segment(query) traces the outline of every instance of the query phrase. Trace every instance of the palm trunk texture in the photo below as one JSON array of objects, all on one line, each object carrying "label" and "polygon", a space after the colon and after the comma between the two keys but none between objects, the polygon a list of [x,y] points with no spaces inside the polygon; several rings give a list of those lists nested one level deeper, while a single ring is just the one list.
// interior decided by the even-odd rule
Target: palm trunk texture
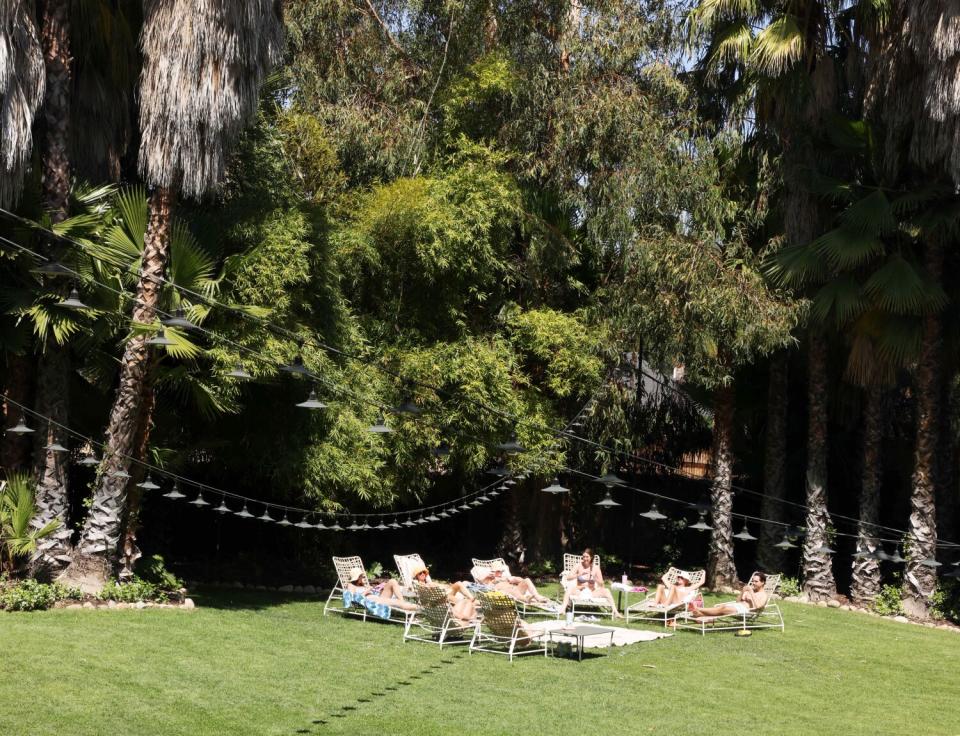
[{"label": "palm trunk texture", "polygon": [[733,465],[732,444],[735,402],[734,387],[730,385],[719,388],[715,395],[713,442],[713,479],[710,491],[712,510],[712,527],[708,560],[708,580],[712,588],[735,587],[737,583],[737,573],[734,561],[732,514],[733,497],[732,492],[732,481]]},{"label": "palm trunk texture", "polygon": [[[107,449],[89,515],[83,529],[80,545],[82,554],[102,555],[112,562],[117,552],[125,508],[127,479],[112,477],[117,470],[129,470],[131,458],[136,452],[144,392],[149,377],[150,353],[146,335],[138,335],[128,341],[122,358],[119,385],[106,432]],[[163,276],[168,257],[173,198],[171,190],[159,187],[151,196],[142,267],[132,319],[133,323],[150,324],[154,321],[161,289],[159,281]]]},{"label": "palm trunk texture", "polygon": [[[72,81],[72,58],[70,45],[69,0],[47,0],[40,3],[41,21],[41,39],[44,55],[46,78],[46,94],[43,107],[44,141],[41,157],[43,205],[54,224],[67,218],[71,181],[71,169],[68,151],[70,136],[70,109]],[[68,457],[44,450],[44,446],[55,440],[65,444],[68,438],[56,427],[36,434],[34,473],[37,479],[36,493],[38,513],[30,523],[38,529],[55,520],[62,524],[58,530],[39,544],[33,560],[34,566],[46,567],[54,572],[70,562],[70,531],[68,525]],[[49,339],[40,358],[37,373],[36,412],[64,426],[69,426],[69,385],[71,373],[71,359],[68,346]],[[57,241],[51,238],[46,250],[48,255],[55,256],[60,249]]]},{"label": "palm trunk texture", "polygon": [[[879,517],[882,468],[882,448],[884,413],[884,397],[882,388],[871,387],[866,393],[864,411],[863,459],[861,494],[860,499],[857,551],[872,555],[879,549],[880,543],[877,538]],[[881,573],[878,560],[871,557],[855,558],[852,563],[851,586],[851,599],[858,605],[870,605],[881,590]]]},{"label": "palm trunk texture", "polygon": [[[770,364],[767,407],[767,423],[765,440],[764,493],[761,508],[761,518],[774,521],[784,521],[784,509],[782,501],[786,493],[787,418],[788,404],[788,359],[786,353],[780,352],[773,357]],[[781,528],[779,524],[763,523],[759,531],[758,554],[758,564],[761,570],[774,573],[784,571],[785,555],[774,545],[779,541],[778,532]]]},{"label": "palm trunk texture", "polygon": [[[908,530],[905,576],[903,587],[903,604],[907,614],[920,618],[929,618],[930,598],[937,585],[936,570],[921,564],[922,560],[936,556],[937,531],[936,526],[936,458],[939,442],[940,362],[942,358],[942,337],[939,314],[929,314],[924,317],[920,357],[916,372],[917,410],[914,461]],[[929,276],[938,284],[941,280],[943,264],[943,249],[941,244],[931,241],[926,250],[925,263]]]},{"label": "palm trunk texture", "polygon": [[806,478],[806,532],[802,552],[803,589],[810,600],[817,601],[836,597],[836,586],[832,569],[832,559],[830,554],[818,550],[828,542],[827,535],[829,516],[827,509],[827,342],[821,335],[811,334],[809,344],[807,469]]}]

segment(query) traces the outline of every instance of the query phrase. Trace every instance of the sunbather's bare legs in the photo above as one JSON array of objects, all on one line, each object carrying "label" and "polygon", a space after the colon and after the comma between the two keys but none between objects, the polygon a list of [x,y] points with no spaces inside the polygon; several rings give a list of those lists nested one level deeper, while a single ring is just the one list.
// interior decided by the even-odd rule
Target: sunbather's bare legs
[{"label": "sunbather's bare legs", "polygon": [[721,616],[739,613],[738,608],[734,603],[726,603],[711,607],[699,608],[695,608],[690,611],[693,617],[697,618],[707,616]]},{"label": "sunbather's bare legs", "polygon": [[454,617],[462,621],[472,621],[476,616],[476,604],[474,600],[467,598],[461,598],[451,605],[451,610]]},{"label": "sunbather's bare legs", "polygon": [[671,606],[681,602],[689,592],[689,587],[685,586],[675,585],[667,586],[663,584],[658,584],[654,602],[659,605]]},{"label": "sunbather's bare legs", "polygon": [[416,604],[410,603],[404,600],[402,590],[396,580],[388,579],[384,584],[379,595],[371,595],[366,597],[379,603],[385,604],[393,608],[397,608],[410,611],[416,610],[419,608]]},{"label": "sunbather's bare legs", "polygon": [[531,579],[527,578],[513,578],[512,581],[516,581],[514,585],[520,592],[521,597],[525,599],[543,603],[549,602],[549,598],[539,593]]},{"label": "sunbather's bare legs", "polygon": [[[600,587],[596,587],[590,590],[590,597],[604,599],[608,600],[613,611],[613,618],[624,618],[619,612],[611,592],[605,587]],[[561,611],[565,611],[572,598],[581,596],[585,586],[570,586],[565,592],[563,600],[561,604]]]}]

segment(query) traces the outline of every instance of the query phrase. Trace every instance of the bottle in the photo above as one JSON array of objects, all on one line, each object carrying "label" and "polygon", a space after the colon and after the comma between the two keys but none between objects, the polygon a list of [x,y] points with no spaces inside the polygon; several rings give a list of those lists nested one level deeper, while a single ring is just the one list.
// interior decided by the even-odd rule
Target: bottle
[{"label": "bottle", "polygon": [[624,572],[622,575],[621,579],[621,583],[623,586],[627,586],[629,582],[627,574]]},{"label": "bottle", "polygon": [[572,610],[568,610],[566,613],[566,626],[571,627],[574,621],[574,614]]}]

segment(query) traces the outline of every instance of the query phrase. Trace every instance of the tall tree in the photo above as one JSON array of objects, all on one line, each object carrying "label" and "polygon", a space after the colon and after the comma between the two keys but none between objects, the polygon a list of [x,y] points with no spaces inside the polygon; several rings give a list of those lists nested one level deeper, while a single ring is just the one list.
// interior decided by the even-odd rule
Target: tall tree
[{"label": "tall tree", "polygon": [[[768,385],[764,461],[764,494],[761,504],[761,517],[775,522],[783,521],[784,515],[783,501],[786,496],[787,427],[788,407],[788,372],[789,358],[786,352],[782,351],[775,354],[770,360]],[[779,541],[778,532],[783,528],[774,522],[761,525],[758,546],[758,565],[762,570],[776,572],[784,570],[785,554],[774,545]]]},{"label": "tall tree", "polygon": [[[169,252],[172,215],[177,192],[195,199],[216,190],[222,180],[230,148],[256,112],[260,86],[269,69],[280,61],[283,41],[283,21],[279,3],[274,0],[207,0],[198,4],[187,0],[152,0],[146,4],[141,39],[143,62],[139,91],[141,142],[139,161],[144,180],[154,189],[150,197],[148,225],[132,317],[133,326],[153,326]],[[82,554],[103,555],[112,561],[117,550],[126,497],[126,479],[114,477],[117,470],[126,470],[137,448],[137,433],[150,363],[149,330],[135,329],[125,346],[117,392],[106,431],[107,451],[80,543]]]},{"label": "tall tree", "polygon": [[[70,562],[70,531],[67,526],[68,496],[68,455],[43,449],[50,444],[67,440],[56,424],[69,426],[69,389],[71,373],[70,345],[65,341],[50,339],[42,342],[36,382],[36,412],[53,420],[36,437],[34,451],[34,469],[37,480],[36,502],[39,511],[32,523],[39,528],[58,521],[59,530],[39,544],[37,551],[38,561],[55,571]],[[39,0],[41,34],[46,72],[46,91],[43,107],[43,135],[41,151],[41,198],[44,209],[52,224],[56,225],[67,219],[71,188],[70,134],[73,60],[71,45],[69,0]],[[45,250],[50,257],[58,258],[63,246],[51,236],[47,240]]]},{"label": "tall tree", "polygon": [[877,536],[880,507],[882,468],[882,444],[884,425],[884,388],[873,386],[864,391],[863,426],[863,443],[857,548],[857,554],[853,561],[851,581],[851,599],[859,605],[867,605],[873,602],[881,589],[881,572],[876,553],[881,548]]}]

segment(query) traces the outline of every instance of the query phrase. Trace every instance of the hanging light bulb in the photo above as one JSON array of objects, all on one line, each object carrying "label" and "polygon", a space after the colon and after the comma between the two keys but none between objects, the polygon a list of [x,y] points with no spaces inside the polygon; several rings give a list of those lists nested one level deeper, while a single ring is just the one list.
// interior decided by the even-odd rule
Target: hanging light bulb
[{"label": "hanging light bulb", "polygon": [[416,417],[422,414],[424,410],[413,401],[411,397],[407,397],[401,404],[393,408],[392,411],[396,414]]},{"label": "hanging light bulb", "polygon": [[790,540],[787,534],[785,534],[782,540],[774,546],[781,549],[785,549],[796,548],[797,545],[793,544]]},{"label": "hanging light bulb", "polygon": [[312,524],[306,521],[307,518],[306,515],[301,518],[302,519],[293,526],[302,529],[307,529],[312,528]]},{"label": "hanging light bulb", "polygon": [[316,523],[312,527],[318,530],[326,530],[330,528],[324,524],[322,519],[318,519]]},{"label": "hanging light bulb", "polygon": [[152,481],[151,475],[148,471],[146,478],[141,482],[135,485],[140,488],[147,491],[153,490],[157,490],[161,487]]},{"label": "hanging light bulb", "polygon": [[600,477],[596,478],[594,482],[607,486],[608,490],[614,486],[621,486],[625,484],[624,480],[614,473],[608,472]]},{"label": "hanging light bulb", "polygon": [[892,556],[890,556],[889,561],[894,563],[899,564],[906,562],[906,559],[902,555],[901,548],[898,546]]},{"label": "hanging light bulb", "polygon": [[193,324],[186,316],[185,311],[182,306],[176,308],[174,312],[174,316],[163,319],[161,319],[161,323],[167,327],[180,328],[180,329],[191,330],[197,329],[197,325]]},{"label": "hanging light bulb", "polygon": [[[505,486],[512,487],[516,485],[517,481],[513,478],[508,478],[504,480],[502,485]],[[557,479],[555,476],[555,482]],[[526,477],[525,475],[522,477]]]},{"label": "hanging light bulb", "polygon": [[36,431],[25,424],[25,416],[23,412],[21,412],[18,423],[13,427],[5,431],[12,434],[26,434],[35,432]]},{"label": "hanging light bulb", "polygon": [[565,487],[560,484],[558,476],[555,476],[552,483],[540,490],[545,493],[556,494],[568,493],[570,489]]},{"label": "hanging light bulb", "polygon": [[386,424],[383,414],[379,414],[374,424],[367,428],[368,432],[376,434],[383,434],[392,433],[394,430]]},{"label": "hanging light bulb", "polygon": [[275,521],[269,513],[268,507],[265,506],[263,514],[259,517],[259,520],[270,523],[274,523]]},{"label": "hanging light bulb", "polygon": [[457,507],[452,507],[448,510],[448,514],[452,516],[460,512],[460,509]]},{"label": "hanging light bulb", "polygon": [[62,453],[69,452],[68,448],[65,447],[55,440],[53,440],[47,445],[43,448],[49,452]]},{"label": "hanging light bulb", "polygon": [[225,504],[225,498],[222,498],[220,505],[213,510],[222,514],[231,513],[231,509]]},{"label": "hanging light bulb", "polygon": [[498,477],[507,477],[510,473],[509,469],[501,462],[495,466],[485,471],[487,474],[492,475]]},{"label": "hanging light bulb", "polygon": [[712,527],[705,522],[706,511],[700,511],[699,514],[698,521],[694,524],[690,526],[690,528],[703,532],[712,530]]},{"label": "hanging light bulb", "polygon": [[360,531],[368,531],[372,528],[369,524],[365,518],[363,525],[360,527]]},{"label": "hanging light bulb", "polygon": [[333,525],[329,527],[330,530],[335,531],[342,531],[343,527],[338,523],[336,519],[334,519],[334,521]]},{"label": "hanging light bulb", "polygon": [[501,491],[497,489],[488,492],[489,498],[491,499],[495,498],[499,495],[500,495]]},{"label": "hanging light bulb", "polygon": [[516,454],[525,452],[528,450],[518,442],[516,432],[514,431],[506,442],[501,443],[496,447],[500,451],[507,454]]},{"label": "hanging light bulb", "polygon": [[482,503],[478,500],[480,499],[473,499],[470,503],[471,508],[472,507],[477,507],[482,505]]},{"label": "hanging light bulb", "polygon": [[281,521],[277,522],[278,526],[282,526],[284,527],[293,525],[291,521],[290,523],[286,510],[284,516]]},{"label": "hanging light bulb", "polygon": [[381,530],[381,531],[386,529],[389,527],[382,521],[384,520],[380,520],[379,524],[375,527],[373,527],[377,530]]},{"label": "hanging light bulb", "polygon": [[434,513],[432,511],[431,514],[425,519],[429,522],[434,522],[439,521],[439,517]]},{"label": "hanging light bulb", "polygon": [[361,527],[355,520],[347,527],[347,530],[352,531],[358,531],[362,528]]},{"label": "hanging light bulb", "polygon": [[755,541],[757,538],[750,533],[746,521],[744,521],[744,525],[740,532],[732,536],[738,539],[745,541]]},{"label": "hanging light bulb", "polygon": [[323,409],[328,408],[326,404],[318,399],[316,393],[315,389],[311,389],[308,399],[295,405],[298,407],[309,409]]},{"label": "hanging light bulb", "polygon": [[410,519],[412,518],[407,518],[402,524],[402,526],[407,527],[411,527],[416,526],[415,522]]},{"label": "hanging light bulb", "polygon": [[481,494],[478,498],[477,500],[481,503],[485,503],[490,501],[490,499],[487,495],[483,494]]},{"label": "hanging light bulb", "polygon": [[71,276],[75,275],[74,272],[57,261],[50,261],[38,267],[30,270],[30,272],[50,277]]},{"label": "hanging light bulb", "polygon": [[643,517],[647,518],[653,521],[656,521],[668,518],[668,517],[660,512],[659,511],[655,502],[654,501],[651,505],[650,509],[646,512],[639,514],[642,518]]},{"label": "hanging light bulb", "polygon": [[209,504],[203,497],[202,492],[200,492],[197,498],[190,502],[189,503],[198,507],[208,506]]},{"label": "hanging light bulb", "polygon": [[241,510],[241,511],[235,513],[238,517],[245,518],[253,518],[253,514],[248,511],[246,502],[245,501]]},{"label": "hanging light bulb", "polygon": [[466,501],[459,507],[461,511],[468,511],[472,508],[471,507]]},{"label": "hanging light bulb", "polygon": [[242,364],[238,363],[234,369],[225,374],[229,377],[240,379],[251,379],[253,376],[243,368]]},{"label": "hanging light bulb", "polygon": [[608,488],[603,499],[595,504],[603,508],[610,508],[622,505],[613,499],[609,487]]},{"label": "hanging light bulb", "polygon": [[505,482],[495,488],[495,491],[502,492],[509,490],[510,486],[505,483],[507,482]]},{"label": "hanging light bulb", "polygon": [[147,340],[146,339],[146,344],[157,346],[167,346],[174,345],[177,343],[167,337],[164,329],[160,329],[155,336]]},{"label": "hanging light bulb", "polygon": [[113,471],[110,475],[111,478],[121,479],[125,480],[131,477],[129,473],[125,469],[121,468],[120,469]]},{"label": "hanging light bulb", "polygon": [[880,561],[891,561],[892,558],[881,545],[875,550],[876,559]]},{"label": "hanging light bulb", "polygon": [[75,285],[71,289],[68,298],[58,303],[56,306],[71,309],[89,309],[88,305],[87,305],[80,300],[79,293]]},{"label": "hanging light bulb", "polygon": [[437,516],[442,519],[445,518],[449,518],[450,514],[445,510],[442,510]]},{"label": "hanging light bulb", "polygon": [[831,548],[825,543],[816,549],[816,554],[835,554],[836,550]]},{"label": "hanging light bulb", "polygon": [[100,459],[96,457],[95,453],[92,452],[79,461],[79,465],[90,466],[95,466],[100,464]]},{"label": "hanging light bulb", "polygon": [[398,521],[397,517],[395,517],[393,521],[388,525],[392,529],[402,529],[401,525]]},{"label": "hanging light bulb", "polygon": [[426,519],[421,515],[415,521],[416,524],[420,525],[428,523]]},{"label": "hanging light bulb", "polygon": [[177,480],[174,480],[173,486],[169,492],[163,495],[167,498],[173,499],[173,500],[185,498],[185,495],[180,492],[179,488],[179,484]]},{"label": "hanging light bulb", "polygon": [[932,569],[935,569],[943,565],[932,556],[924,559],[919,562],[919,564]]},{"label": "hanging light bulb", "polygon": [[292,363],[280,366],[280,370],[292,374],[309,375],[310,371],[305,367],[302,356],[299,353],[294,359]]}]

